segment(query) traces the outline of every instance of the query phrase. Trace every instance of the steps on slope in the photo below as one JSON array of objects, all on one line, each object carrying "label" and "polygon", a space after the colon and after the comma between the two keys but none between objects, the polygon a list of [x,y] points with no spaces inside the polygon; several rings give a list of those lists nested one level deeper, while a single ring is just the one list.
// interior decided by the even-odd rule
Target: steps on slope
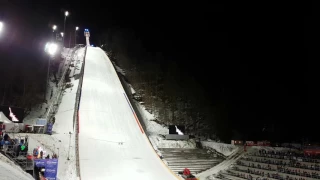
[{"label": "steps on slope", "polygon": [[198,173],[207,170],[220,163],[223,159],[219,157],[214,157],[210,154],[208,154],[206,150],[202,149],[180,148],[158,148],[161,153],[162,153],[163,159],[167,162],[169,167],[173,172],[177,173],[184,170],[184,168],[188,168],[192,173]]}]

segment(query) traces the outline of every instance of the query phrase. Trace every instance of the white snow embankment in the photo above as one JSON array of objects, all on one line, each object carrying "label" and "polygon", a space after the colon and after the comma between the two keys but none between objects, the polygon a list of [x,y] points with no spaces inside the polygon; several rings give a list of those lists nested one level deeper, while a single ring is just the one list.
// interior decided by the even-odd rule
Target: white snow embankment
[{"label": "white snow embankment", "polygon": [[207,170],[196,175],[196,176],[202,180],[212,180],[216,179],[213,177],[219,173],[219,172],[227,169],[231,167],[232,163],[233,164],[240,158],[244,155],[244,149],[242,148],[238,148],[231,154],[230,154],[228,158],[223,161],[219,164],[210,169]]},{"label": "white snow embankment", "polygon": [[[58,92],[58,88],[54,79],[53,75],[52,74],[49,78],[49,84],[46,95],[46,99],[47,101],[33,107],[31,109],[30,113],[25,117],[23,121],[25,124],[29,124],[32,125],[36,124],[36,120],[41,117],[45,117],[45,116],[50,105],[55,99],[55,95],[56,96]],[[62,60],[59,66],[59,70],[57,73],[57,77],[58,81],[59,81],[63,73],[66,69],[67,68],[69,68],[68,63],[71,59],[71,55],[73,50],[72,48],[64,48],[61,53],[61,57],[65,60]],[[81,48],[79,51],[81,54]]]},{"label": "white snow embankment", "polygon": [[[35,140],[46,149],[59,155],[58,173],[57,177],[61,180],[72,180],[77,179],[76,166],[75,143],[75,137],[73,120],[76,97],[77,87],[78,89],[79,78],[74,79],[79,76],[81,70],[85,48],[80,48],[75,54],[72,60],[71,53],[72,51],[67,49],[63,52],[62,56],[67,58],[67,62],[69,60],[73,61],[74,66],[70,66],[71,73],[69,74],[71,87],[64,90],[60,104],[57,112],[55,116],[55,122],[53,126],[53,131],[52,135],[40,134],[29,134],[29,136]],[[29,122],[33,122],[40,116],[44,114],[46,106],[41,107],[43,108],[39,108],[35,111],[31,112],[29,118],[28,117]],[[69,142],[70,144],[70,152],[69,149]],[[68,160],[68,152],[69,154],[69,160]],[[71,132],[71,136],[70,136],[69,132]]]},{"label": "white snow embankment", "polygon": [[[136,107],[142,117],[143,124],[145,125],[147,134],[150,141],[153,147],[159,156],[161,156],[162,155],[158,148],[196,148],[196,144],[194,140],[190,140],[186,141],[182,140],[166,140],[163,135],[169,134],[169,130],[168,127],[166,127],[154,121],[156,119],[153,114],[149,113],[145,108],[145,106],[141,105],[138,101],[134,101]],[[130,87],[131,91],[132,92],[136,92],[130,84],[128,86]]]},{"label": "white snow embankment", "polygon": [[0,179],[3,180],[33,180],[34,178],[29,174],[24,171],[18,166],[15,164],[9,159],[0,153]]},{"label": "white snow embankment", "polygon": [[123,75],[124,77],[126,74],[125,70],[122,69],[118,66],[116,64],[113,60],[112,63],[114,65],[116,72],[117,72]]},{"label": "white snow embankment", "polygon": [[201,141],[202,146],[204,147],[211,148],[222,154],[227,157],[229,156],[238,150],[239,147],[235,146],[236,145],[229,144],[219,143],[211,141]]},{"label": "white snow embankment", "polygon": [[128,84],[129,88],[130,86],[130,91],[132,95],[136,94],[136,92],[133,88],[131,84]]},{"label": "white snow embankment", "polygon": [[[58,147],[55,148],[59,148],[59,153],[58,176],[59,179],[77,179],[76,167],[75,140],[74,124],[73,119],[75,109],[76,95],[78,87],[79,82],[79,78],[75,79],[80,73],[83,61],[84,52],[85,48],[81,48],[76,52],[74,62],[74,67],[71,67],[70,80],[71,78],[71,87],[66,89],[63,95],[58,111],[55,116],[56,119],[53,128],[53,133],[52,137],[58,142]],[[68,151],[69,153],[69,160],[68,160]],[[70,144],[70,152],[69,149],[69,142]],[[71,135],[68,133],[71,132]]]}]

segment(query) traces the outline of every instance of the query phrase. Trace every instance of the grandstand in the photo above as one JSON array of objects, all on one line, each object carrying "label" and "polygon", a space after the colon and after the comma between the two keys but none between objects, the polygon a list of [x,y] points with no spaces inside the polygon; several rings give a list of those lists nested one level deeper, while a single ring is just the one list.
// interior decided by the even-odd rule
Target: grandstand
[{"label": "grandstand", "polygon": [[309,180],[320,180],[320,156],[316,154],[311,154],[307,153],[301,149],[278,148],[266,147],[251,147],[246,154],[228,169],[220,172],[215,178],[217,179],[230,180],[242,180],[246,179],[253,180]]}]

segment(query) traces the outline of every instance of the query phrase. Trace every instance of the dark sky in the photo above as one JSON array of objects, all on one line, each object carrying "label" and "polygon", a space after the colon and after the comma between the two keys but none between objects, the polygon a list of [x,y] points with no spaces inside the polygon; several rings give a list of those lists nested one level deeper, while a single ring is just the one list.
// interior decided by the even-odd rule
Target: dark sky
[{"label": "dark sky", "polygon": [[17,0],[24,9],[29,9],[31,16],[39,16],[33,20],[30,20],[30,24],[34,23],[38,29],[37,34],[47,28],[49,32],[52,23],[62,27],[64,10],[70,10],[70,16],[67,20],[67,27],[72,29],[75,25],[90,29],[93,44],[99,44],[99,35],[111,28],[124,28],[132,32],[140,39],[145,49],[149,52],[161,52],[164,56],[163,62],[174,61],[178,63],[181,71],[191,74],[199,83],[213,101],[219,99],[226,105],[231,127],[243,132],[258,133],[265,127],[281,132],[282,137],[307,136],[317,138],[313,132],[317,132],[316,121],[318,119],[316,102],[317,96],[317,75],[316,56],[319,46],[319,29],[316,24],[318,14],[313,3],[303,4],[270,3],[242,4],[214,4],[208,1],[87,1],[83,2],[67,1],[39,1],[33,0],[29,1]]}]

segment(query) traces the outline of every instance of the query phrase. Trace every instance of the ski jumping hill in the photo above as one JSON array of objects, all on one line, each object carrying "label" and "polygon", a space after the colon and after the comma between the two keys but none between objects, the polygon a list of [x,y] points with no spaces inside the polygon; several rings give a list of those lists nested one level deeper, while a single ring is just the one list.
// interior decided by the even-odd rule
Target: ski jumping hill
[{"label": "ski jumping hill", "polygon": [[103,50],[88,46],[85,61],[82,87],[81,92],[79,110],[79,131],[78,137],[80,172],[81,180],[115,179],[120,180],[134,179],[145,180],[176,180],[178,178],[160,159],[152,147],[131,105],[114,68],[111,62]]}]

